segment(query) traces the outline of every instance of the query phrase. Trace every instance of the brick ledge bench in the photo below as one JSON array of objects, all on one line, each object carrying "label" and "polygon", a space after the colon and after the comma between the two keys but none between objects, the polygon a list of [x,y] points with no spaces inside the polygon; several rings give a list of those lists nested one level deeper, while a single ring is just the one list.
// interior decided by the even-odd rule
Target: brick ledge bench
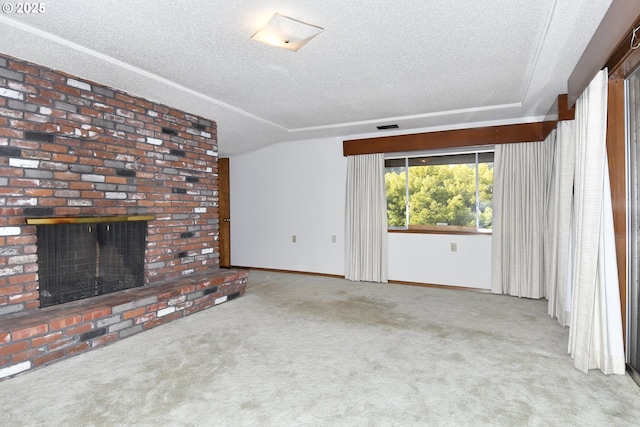
[{"label": "brick ledge bench", "polygon": [[244,295],[249,274],[246,270],[213,269],[209,271],[136,288],[116,292],[91,298],[30,311],[7,315],[0,319],[0,381],[41,366],[105,345],[185,316],[195,313],[240,296]]}]

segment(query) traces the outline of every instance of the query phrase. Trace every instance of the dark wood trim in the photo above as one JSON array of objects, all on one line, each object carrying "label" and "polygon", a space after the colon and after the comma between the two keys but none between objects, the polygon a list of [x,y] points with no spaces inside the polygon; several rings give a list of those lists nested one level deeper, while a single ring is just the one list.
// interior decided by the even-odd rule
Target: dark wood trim
[{"label": "dark wood trim", "polygon": [[475,288],[469,287],[465,287],[446,285],[433,284],[414,282],[405,281],[389,280],[389,283],[392,284],[404,285],[421,287],[430,288],[435,288],[449,290],[453,290],[468,291],[484,293],[491,293],[491,291],[487,289]]},{"label": "dark wood trim", "polygon": [[543,122],[543,133],[544,137],[543,140],[546,139],[549,134],[555,129],[557,125],[557,121],[547,121]]},{"label": "dark wood trim", "polygon": [[[624,38],[619,44],[616,49],[612,52],[605,65],[608,69],[610,78],[626,78],[635,70],[640,62],[640,51],[637,49],[631,49],[631,44],[633,36],[633,29],[637,27],[640,23],[640,18],[636,18],[633,26],[626,34]],[[634,41],[634,45],[640,44],[640,32],[639,30]]]},{"label": "dark wood trim", "polygon": [[[610,67],[609,76],[612,78],[626,78],[632,74],[640,65],[640,49],[635,50],[629,50],[629,54],[625,58],[623,62],[619,63],[616,67],[612,69]],[[640,30],[638,34],[640,37]]]},{"label": "dark wood trim", "polygon": [[568,102],[568,94],[560,94],[556,99],[545,117],[545,123],[548,125],[554,124],[553,125],[552,129],[555,128],[558,121],[573,120],[575,119],[575,107],[569,107]]},{"label": "dark wood trim", "polygon": [[615,55],[616,49],[630,33],[640,16],[640,0],[614,0],[613,1],[590,42],[581,57],[568,80],[568,105],[573,106],[578,98],[582,94],[596,74],[611,60],[615,62]]},{"label": "dark wood trim", "polygon": [[231,266],[231,254],[230,215],[230,183],[229,179],[230,169],[230,163],[229,158],[219,158],[218,163],[218,177],[219,203],[218,207],[219,233],[219,263],[220,267],[227,268]]},{"label": "dark wood trim", "polygon": [[626,225],[626,152],[625,123],[626,118],[625,109],[625,98],[624,79],[610,79],[608,85],[607,150],[612,201],[616,252],[623,328],[623,336],[626,336],[626,272],[627,268],[626,245],[627,236]]},{"label": "dark wood trim", "polygon": [[535,122],[529,123],[440,131],[353,140],[344,140],[343,145],[343,154],[346,156],[363,154],[417,151],[440,148],[448,148],[520,142],[534,142],[543,141],[555,125],[555,122]]},{"label": "dark wood trim", "polygon": [[233,270],[234,269],[254,270],[272,272],[277,273],[281,273],[296,274],[316,276],[335,278],[341,279],[345,279],[345,275],[335,275],[323,273],[310,272],[291,270],[287,270],[267,268],[254,267],[242,266],[232,266]]},{"label": "dark wood trim", "polygon": [[[461,290],[485,293],[490,293],[490,290],[475,288],[433,284],[414,282],[403,281],[389,280],[388,284],[393,284],[415,286],[421,287],[436,288],[452,290]],[[340,275],[334,275],[330,274],[309,272],[290,270],[273,269],[269,268],[249,267],[233,266],[234,269],[254,270],[278,273],[295,274],[343,279],[346,280],[344,276]]]},{"label": "dark wood trim", "polygon": [[558,96],[558,121],[562,121],[573,120],[575,119],[575,106],[569,107],[568,102],[568,94],[562,94]]}]

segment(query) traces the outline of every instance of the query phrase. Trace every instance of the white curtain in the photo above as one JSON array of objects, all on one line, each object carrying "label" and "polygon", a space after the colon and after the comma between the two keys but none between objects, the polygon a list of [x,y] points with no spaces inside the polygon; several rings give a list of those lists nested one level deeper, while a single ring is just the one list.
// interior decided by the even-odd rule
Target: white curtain
[{"label": "white curtain", "polygon": [[554,152],[555,141],[548,140],[541,142],[496,145],[494,161],[493,222],[492,241],[492,292],[537,299],[545,296],[544,277],[544,240]]},{"label": "white curtain", "polygon": [[559,324],[563,326],[569,326],[571,314],[571,274],[572,264],[570,255],[570,247],[572,223],[573,191],[575,160],[575,120],[558,122],[557,129],[548,137],[555,138],[556,146],[549,204],[547,226],[545,230],[545,293],[548,299],[548,312],[550,316],[557,319]]},{"label": "white curtain", "polygon": [[576,103],[576,144],[574,222],[574,242],[572,289],[572,308],[569,344],[568,348],[576,368],[586,373],[590,369],[599,369],[606,374],[625,374],[625,366],[619,293],[615,252],[611,200],[606,150],[607,88],[607,73],[606,68],[597,75]]},{"label": "white curtain", "polygon": [[348,157],[346,200],[345,237],[345,278],[354,281],[387,282],[388,278],[387,265],[387,218],[386,195],[384,176],[384,154],[368,154]]}]

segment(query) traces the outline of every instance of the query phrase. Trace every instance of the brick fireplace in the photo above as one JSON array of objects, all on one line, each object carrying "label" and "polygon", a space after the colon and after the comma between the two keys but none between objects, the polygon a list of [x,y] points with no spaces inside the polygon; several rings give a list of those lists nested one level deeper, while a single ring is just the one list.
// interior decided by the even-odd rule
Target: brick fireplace
[{"label": "brick fireplace", "polygon": [[[0,55],[0,380],[117,340],[212,306],[244,294],[248,272],[219,269],[217,155],[216,126],[214,122],[110,88],[12,57]],[[104,218],[117,222],[139,217],[146,219],[146,239],[144,254],[143,286],[41,308],[38,260],[38,220],[102,223]]]}]

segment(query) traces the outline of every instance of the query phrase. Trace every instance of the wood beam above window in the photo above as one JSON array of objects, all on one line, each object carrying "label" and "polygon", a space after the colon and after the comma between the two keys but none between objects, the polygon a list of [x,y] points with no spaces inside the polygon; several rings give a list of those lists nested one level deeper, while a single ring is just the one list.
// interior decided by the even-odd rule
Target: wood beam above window
[{"label": "wood beam above window", "polygon": [[555,126],[555,121],[549,122],[539,122],[497,126],[451,130],[403,135],[390,136],[352,140],[344,140],[343,145],[343,152],[344,156],[377,153],[386,153],[427,150],[431,149],[460,147],[523,142],[534,142],[543,141],[549,133]]}]

